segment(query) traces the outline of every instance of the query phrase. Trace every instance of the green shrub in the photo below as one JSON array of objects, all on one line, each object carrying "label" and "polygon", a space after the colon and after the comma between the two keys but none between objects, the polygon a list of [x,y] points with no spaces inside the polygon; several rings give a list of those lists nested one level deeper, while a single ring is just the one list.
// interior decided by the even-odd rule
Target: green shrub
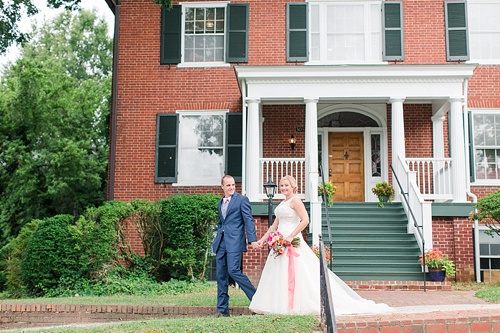
[{"label": "green shrub", "polygon": [[[129,203],[114,201],[108,202],[97,208],[90,208],[74,223],[71,215],[59,215],[39,221],[35,220],[25,227],[18,237],[10,242],[1,252],[0,263],[8,294],[20,296],[70,296],[76,294],[84,295],[149,294],[171,292],[172,286],[156,282],[169,280],[203,281],[206,269],[210,263],[211,244],[218,216],[217,209],[218,196],[211,194],[200,195],[179,195],[156,202],[136,200]],[[123,222],[129,218],[134,221],[144,246],[145,256],[140,256],[131,252],[121,228]]]},{"label": "green shrub", "polygon": [[120,234],[120,222],[124,220],[135,212],[133,208],[129,203],[115,201],[107,202],[98,208],[89,208],[70,230],[72,236],[75,241],[75,248],[79,254],[79,275],[87,279],[93,279],[98,280],[105,276],[108,269],[113,266],[121,265],[119,261],[120,258],[121,242],[124,236]]},{"label": "green shrub", "polygon": [[23,227],[17,237],[9,241],[0,251],[0,269],[4,278],[4,282],[1,289],[6,292],[9,297],[18,298],[22,297],[24,293],[24,286],[21,279],[21,264],[22,256],[38,225],[42,221],[38,220],[32,220]]},{"label": "green shrub", "polygon": [[49,290],[57,286],[61,278],[71,277],[78,278],[75,274],[79,271],[78,258],[78,251],[75,249],[73,239],[69,231],[69,226],[73,223],[74,217],[71,215],[58,215],[53,217],[42,219],[27,245],[22,257],[20,268],[21,268],[21,278],[29,296],[42,296]]},{"label": "green shrub", "polygon": [[[163,256],[163,252],[165,241],[165,237],[163,225],[161,218],[162,207],[161,202],[155,202],[144,200],[135,200],[130,202],[135,211],[135,214],[133,219],[144,249],[145,256],[141,259],[143,263],[149,267],[149,273],[157,277],[160,266]],[[138,264],[137,258],[126,258],[128,266],[132,268]]]},{"label": "green shrub", "polygon": [[471,215],[471,218],[479,220],[482,223],[486,224],[489,229],[490,233],[495,233],[500,236],[500,189],[499,191],[489,194],[483,197],[476,202],[477,213]]},{"label": "green shrub", "polygon": [[202,194],[198,195],[179,195],[168,198],[161,201],[162,211],[163,234],[165,235],[165,240],[162,255],[162,263],[164,270],[164,275],[160,278],[167,281],[171,279],[187,280],[196,280],[200,281],[204,280],[205,271],[210,261],[211,245],[218,216],[217,203],[220,198],[214,194]]}]

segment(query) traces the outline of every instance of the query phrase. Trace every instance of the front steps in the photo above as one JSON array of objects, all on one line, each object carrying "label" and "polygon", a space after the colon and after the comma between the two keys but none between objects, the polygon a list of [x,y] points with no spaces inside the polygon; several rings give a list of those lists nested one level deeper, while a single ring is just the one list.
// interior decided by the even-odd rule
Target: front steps
[{"label": "front steps", "polygon": [[[407,234],[407,228],[408,220],[401,203],[388,203],[382,208],[377,206],[377,203],[348,203],[336,202],[329,209],[329,217],[331,228],[333,259],[333,271],[343,280],[347,282],[352,281],[423,281],[424,277],[418,259],[421,252],[413,234]],[[325,208],[323,208],[322,238],[326,247],[330,247],[330,242],[327,225]]]}]

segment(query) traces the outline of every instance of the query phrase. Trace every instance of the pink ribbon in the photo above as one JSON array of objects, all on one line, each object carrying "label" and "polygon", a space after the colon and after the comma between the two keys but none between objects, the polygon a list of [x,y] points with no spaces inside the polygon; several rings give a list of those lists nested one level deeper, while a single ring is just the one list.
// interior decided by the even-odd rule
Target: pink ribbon
[{"label": "pink ribbon", "polygon": [[287,252],[287,256],[289,257],[288,274],[288,307],[293,310],[294,304],[294,298],[295,280],[295,276],[294,257],[297,257],[301,255],[297,253],[292,245],[290,245]]}]

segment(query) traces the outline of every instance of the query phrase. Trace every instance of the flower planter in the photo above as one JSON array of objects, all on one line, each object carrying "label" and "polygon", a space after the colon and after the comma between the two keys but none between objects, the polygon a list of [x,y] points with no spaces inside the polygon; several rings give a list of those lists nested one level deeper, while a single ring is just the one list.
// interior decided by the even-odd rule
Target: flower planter
[{"label": "flower planter", "polygon": [[445,279],[445,274],[446,272],[441,269],[443,268],[429,268],[429,277],[430,281],[439,282],[443,282]]}]

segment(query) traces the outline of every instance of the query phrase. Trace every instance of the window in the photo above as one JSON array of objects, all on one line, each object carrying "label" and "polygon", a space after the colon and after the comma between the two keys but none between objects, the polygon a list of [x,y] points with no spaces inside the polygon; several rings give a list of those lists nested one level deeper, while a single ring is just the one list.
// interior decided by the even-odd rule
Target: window
[{"label": "window", "polygon": [[371,167],[372,177],[381,177],[382,174],[381,169],[381,134],[371,134]]},{"label": "window", "polygon": [[184,12],[184,62],[224,62],[224,57],[225,7],[211,7],[205,8],[201,7],[185,7]]},{"label": "window", "polygon": [[182,63],[192,67],[199,63],[204,66],[211,65],[218,65],[228,62],[246,62],[248,46],[248,4],[228,4],[224,2],[206,2],[202,3],[186,3],[182,5],[174,5],[171,10],[162,9],[161,52],[161,64],[177,64]]},{"label": "window", "polygon": [[242,165],[242,120],[241,113],[228,113],[224,111],[180,111],[176,114],[158,115],[157,128],[156,174],[155,181],[159,182],[172,183],[176,182],[183,185],[218,185],[222,176],[227,173],[233,175],[236,181],[241,181]]},{"label": "window", "polygon": [[483,63],[500,64],[500,0],[469,0],[467,8],[468,12],[470,47],[470,57],[472,61]]},{"label": "window", "polygon": [[179,173],[178,182],[184,184],[200,184],[204,183],[213,184],[218,184],[224,173],[224,122],[225,118],[223,113],[201,114],[183,113],[179,114]]},{"label": "window", "polygon": [[373,1],[327,2],[315,1],[310,3],[310,62],[325,63],[373,63],[382,61],[382,36],[381,1]]},{"label": "window", "polygon": [[485,232],[485,227],[480,227],[479,232],[480,266],[480,273],[482,282],[500,282],[500,236],[493,234],[493,236],[487,235]]},{"label": "window", "polygon": [[495,112],[474,112],[472,117],[473,123],[473,138],[474,160],[475,179],[476,183],[500,184],[500,111]]}]

